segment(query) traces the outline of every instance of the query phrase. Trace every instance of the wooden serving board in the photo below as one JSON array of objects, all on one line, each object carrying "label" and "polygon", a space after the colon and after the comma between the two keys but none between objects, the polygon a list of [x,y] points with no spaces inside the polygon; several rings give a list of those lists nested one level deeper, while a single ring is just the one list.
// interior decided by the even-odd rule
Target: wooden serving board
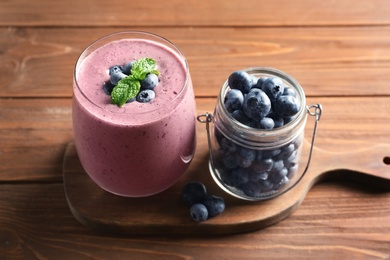
[{"label": "wooden serving board", "polygon": [[[296,210],[304,199],[307,193],[314,184],[326,178],[339,178],[355,180],[383,189],[390,192],[390,144],[384,144],[362,150],[349,153],[335,154],[314,147],[312,162],[304,178],[293,189],[282,195],[273,199],[259,202],[249,202],[237,199],[221,191],[214,182],[208,172],[208,157],[204,157],[204,167],[196,170],[204,172],[200,174],[187,174],[177,183],[166,191],[154,196],[143,198],[125,198],[108,193],[97,186],[84,171],[80,163],[74,144],[69,142],[65,153],[63,170],[65,192],[69,206],[75,218],[83,224],[100,231],[127,234],[228,234],[245,232],[257,230],[274,224],[286,218]],[[198,224],[190,218],[189,209],[180,199],[181,191],[185,183],[194,180],[201,180],[213,194],[221,196],[225,199],[226,209],[221,215]]]}]

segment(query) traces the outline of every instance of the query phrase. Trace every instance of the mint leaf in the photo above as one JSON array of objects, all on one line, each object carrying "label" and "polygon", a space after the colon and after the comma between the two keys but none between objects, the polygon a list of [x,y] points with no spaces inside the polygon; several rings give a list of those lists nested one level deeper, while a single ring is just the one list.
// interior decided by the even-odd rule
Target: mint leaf
[{"label": "mint leaf", "polygon": [[134,63],[131,70],[131,75],[133,76],[140,81],[143,81],[141,80],[145,79],[146,75],[150,73],[156,74],[158,77],[159,73],[157,69],[157,64],[155,60],[151,58],[141,58]]},{"label": "mint leaf", "polygon": [[140,90],[141,86],[140,82],[131,75],[120,80],[116,86],[114,88],[111,94],[111,100],[113,104],[117,104],[118,106],[122,106],[129,100],[137,95]]}]

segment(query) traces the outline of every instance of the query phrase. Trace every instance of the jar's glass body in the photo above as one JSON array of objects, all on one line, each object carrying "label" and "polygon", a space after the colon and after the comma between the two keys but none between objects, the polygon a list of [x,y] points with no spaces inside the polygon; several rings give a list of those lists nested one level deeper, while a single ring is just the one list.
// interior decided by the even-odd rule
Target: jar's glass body
[{"label": "jar's glass body", "polygon": [[230,89],[227,80],[223,85],[214,111],[210,142],[211,155],[210,162],[210,171],[217,184],[228,193],[242,199],[254,201],[272,198],[283,193],[295,185],[301,176],[298,170],[304,136],[304,131],[307,115],[305,94],[302,88],[294,78],[280,71],[270,68],[247,68],[246,73],[258,77],[277,77],[281,79],[286,87],[295,89],[296,97],[300,105],[299,111],[293,118],[289,118],[289,122],[280,127],[269,130],[258,129],[243,124],[232,117],[225,107],[224,103],[225,95]]},{"label": "jar's glass body", "polygon": [[[159,36],[143,32],[123,32],[106,36],[93,43],[84,50],[76,63],[73,88],[73,103],[72,112],[75,143],[79,158],[85,170],[92,180],[102,188],[117,195],[133,197],[141,197],[156,194],[170,187],[184,174],[192,159],[195,149],[195,110],[195,101],[192,83],[186,60],[179,50],[170,42]],[[156,96],[150,103],[141,103],[134,101],[120,107],[111,103],[111,98],[103,90],[103,84],[109,80],[108,69],[114,65],[121,65],[142,58],[151,58],[155,59],[160,72],[158,85],[154,88]]]}]

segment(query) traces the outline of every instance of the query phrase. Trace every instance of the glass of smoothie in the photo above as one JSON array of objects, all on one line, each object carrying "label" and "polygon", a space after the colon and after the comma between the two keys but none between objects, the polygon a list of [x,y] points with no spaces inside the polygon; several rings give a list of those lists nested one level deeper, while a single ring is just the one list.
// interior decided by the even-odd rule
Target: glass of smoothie
[{"label": "glass of smoothie", "polygon": [[[132,197],[143,197],[157,194],[171,187],[186,171],[194,155],[196,141],[195,118],[195,101],[193,88],[188,66],[185,58],[179,49],[167,40],[159,36],[145,32],[130,31],[115,33],[101,38],[92,43],[82,52],[75,65],[73,90],[72,115],[75,144],[80,161],[84,169],[93,181],[104,190],[121,196]],[[114,84],[110,82],[113,66],[124,70],[127,65],[146,58],[154,60],[158,73],[158,83],[153,89],[154,94],[151,100],[138,102],[138,96],[130,99],[123,104],[114,103],[111,92]]]}]

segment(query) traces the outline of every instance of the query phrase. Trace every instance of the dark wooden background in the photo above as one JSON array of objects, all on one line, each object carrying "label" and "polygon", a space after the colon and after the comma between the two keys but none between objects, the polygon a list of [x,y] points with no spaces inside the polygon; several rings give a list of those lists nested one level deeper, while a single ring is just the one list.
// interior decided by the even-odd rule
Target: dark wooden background
[{"label": "dark wooden background", "polygon": [[[125,30],[145,30],[166,37],[180,48],[188,60],[195,90],[198,114],[213,110],[220,87],[232,70],[255,66],[275,67],[288,73],[297,79],[305,90],[309,103],[321,103],[324,108],[316,146],[331,152],[348,152],[390,141],[390,2],[386,0],[329,0],[325,1],[303,0],[262,0],[158,1],[88,0],[52,1],[0,0],[0,258],[41,259],[77,259],[82,258],[105,259],[260,259],[282,258],[297,259],[390,259],[390,193],[365,184],[348,181],[329,182],[318,184],[311,190],[298,210],[286,220],[263,230],[231,236],[172,236],[168,234],[160,236],[118,236],[101,233],[83,226],[72,216],[65,199],[62,177],[62,164],[65,147],[72,139],[71,106],[73,66],[80,52],[92,41],[109,33]],[[197,158],[207,156],[205,127],[199,124]],[[200,160],[195,160],[190,169],[195,169]]]}]

